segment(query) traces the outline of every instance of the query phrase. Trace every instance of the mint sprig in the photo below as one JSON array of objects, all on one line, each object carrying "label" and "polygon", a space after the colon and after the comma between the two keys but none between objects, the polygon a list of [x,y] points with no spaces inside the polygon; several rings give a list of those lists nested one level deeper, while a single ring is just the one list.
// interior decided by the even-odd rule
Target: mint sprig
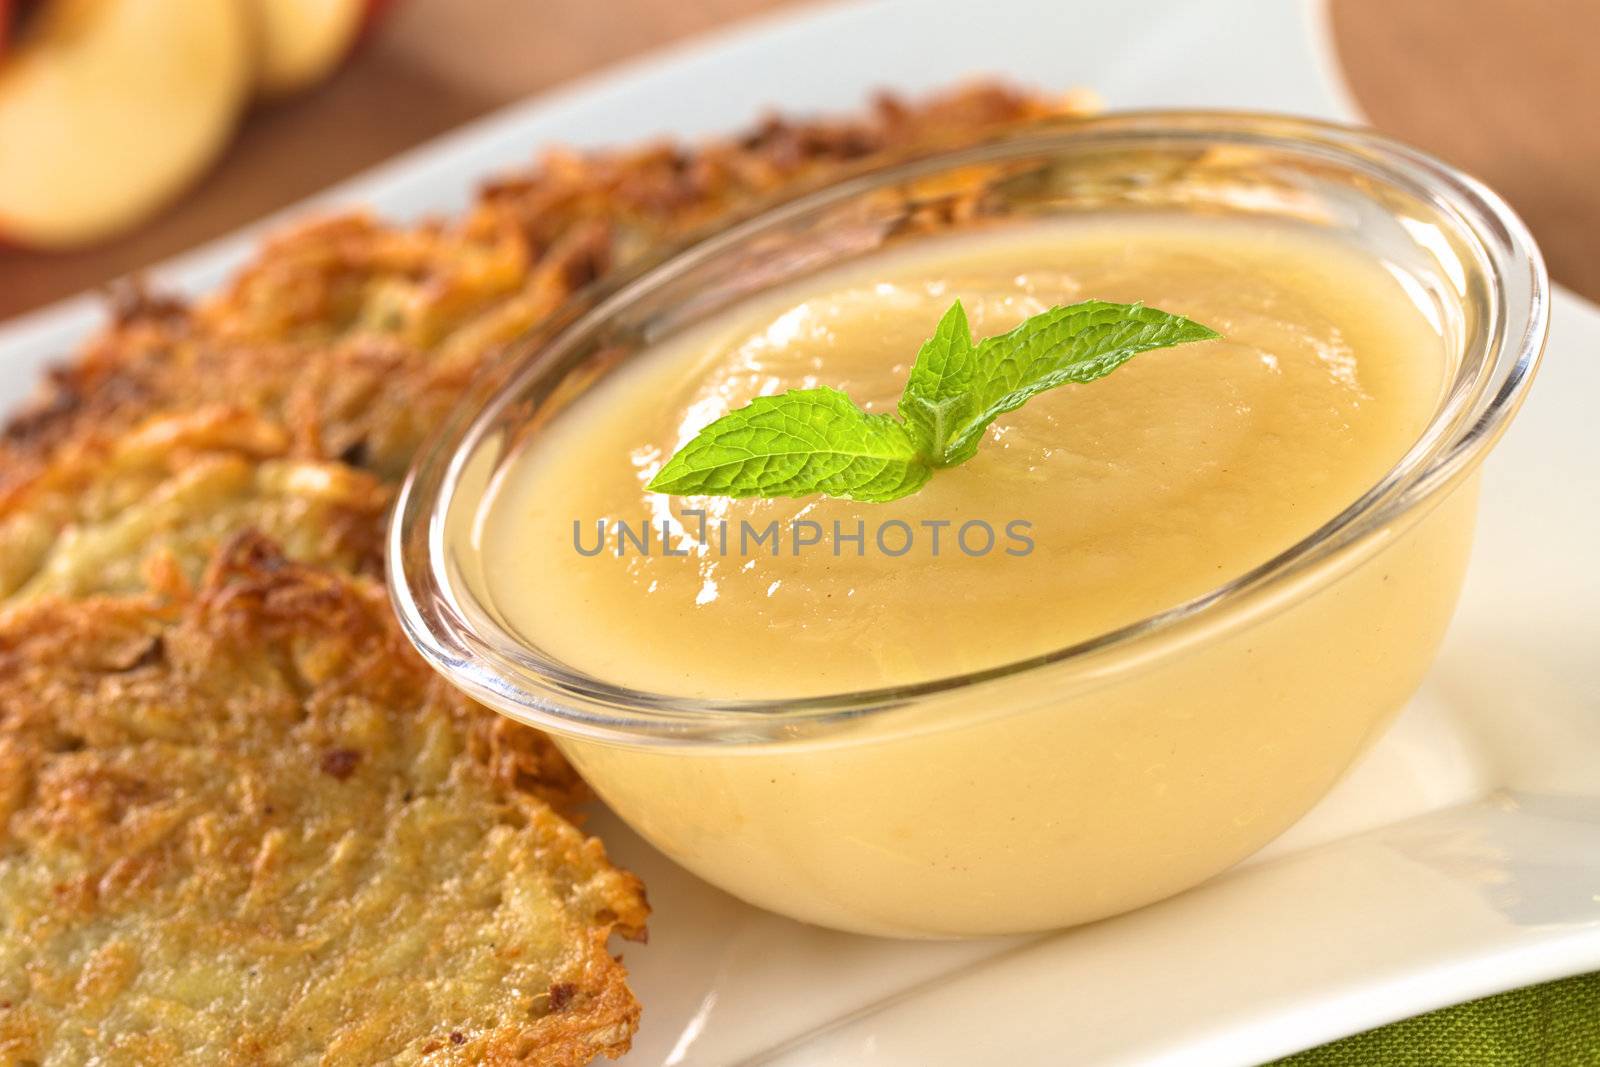
[{"label": "mint sprig", "polygon": [[753,497],[805,496],[818,493],[869,501],[891,500],[916,491],[932,474],[914,434],[891,415],[863,413],[843,392],[823,387],[761,397],[708,425],[658,472],[647,487],[660,493]]},{"label": "mint sprig", "polygon": [[664,494],[739,497],[802,497],[818,493],[865,501],[889,501],[918,491],[937,469],[964,463],[975,454],[990,423],[1040,393],[1066,384],[1090,382],[1108,374],[1140,352],[1221,336],[1202,324],[1149,307],[1092,300],[1053,308],[1025,321],[1011,331],[973,343],[963,305],[956,300],[920,350],[894,416],[864,412],[842,392],[828,388],[802,389],[757,399],[707,425],[663,466],[646,488]]}]

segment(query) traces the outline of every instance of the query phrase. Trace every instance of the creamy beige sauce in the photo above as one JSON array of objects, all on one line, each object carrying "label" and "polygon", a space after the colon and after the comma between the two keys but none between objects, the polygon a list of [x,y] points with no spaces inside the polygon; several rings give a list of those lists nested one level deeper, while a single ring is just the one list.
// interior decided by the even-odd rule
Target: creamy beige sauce
[{"label": "creamy beige sauce", "polygon": [[[1122,216],[922,243],[908,251],[880,256],[747,304],[668,342],[594,388],[506,464],[471,531],[493,607],[525,640],[606,681],[662,693],[730,699],[810,695],[918,681],[1002,664],[1081,641],[1201,595],[1273,557],[1329,520],[1380,479],[1425,427],[1439,398],[1446,354],[1440,336],[1385,265],[1335,238],[1293,224]],[[963,300],[978,338],[1001,332],[1048,306],[1090,298],[1145,303],[1213,326],[1225,339],[1145,353],[1100,382],[1056,389],[998,420],[974,460],[936,475],[918,494],[883,505],[830,499],[740,500],[665,497],[643,489],[663,461],[707,423],[757,396],[823,384],[841,389],[872,411],[892,411],[918,347],[953,299]],[[653,533],[649,554],[614,535],[617,520]],[[776,519],[782,543],[740,544],[742,522],[761,532]],[[795,521],[817,523],[823,540],[794,550]],[[686,507],[708,512],[704,542]],[[864,524],[864,545],[841,538]],[[662,552],[663,520],[675,552]]]}]

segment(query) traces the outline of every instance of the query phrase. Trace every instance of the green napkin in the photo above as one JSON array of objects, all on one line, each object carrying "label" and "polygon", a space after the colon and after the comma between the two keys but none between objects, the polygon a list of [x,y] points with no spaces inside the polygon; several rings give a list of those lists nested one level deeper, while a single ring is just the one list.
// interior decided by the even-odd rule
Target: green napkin
[{"label": "green napkin", "polygon": [[1600,1067],[1600,976],[1599,972],[1517,990],[1437,1011],[1368,1032],[1277,1061],[1279,1067]]}]

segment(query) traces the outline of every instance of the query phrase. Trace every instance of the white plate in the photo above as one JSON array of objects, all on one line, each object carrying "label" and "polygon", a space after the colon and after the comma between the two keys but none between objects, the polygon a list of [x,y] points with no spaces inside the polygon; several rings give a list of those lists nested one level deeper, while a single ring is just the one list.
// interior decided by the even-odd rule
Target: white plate
[{"label": "white plate", "polygon": [[[593,824],[617,858],[646,877],[655,909],[649,945],[626,950],[645,1015],[631,1064],[789,1063],[1250,1064],[1431,1008],[1600,966],[1600,573],[1586,553],[1600,542],[1600,481],[1590,408],[1600,392],[1600,309],[1558,292],[1549,357],[1524,413],[1488,466],[1479,543],[1459,614],[1435,670],[1399,722],[1320,807],[1251,862],[1199,889],[1130,915],[1048,937],[1000,942],[894,943],[823,932],[755,911],[694,880],[604,815]],[[542,143],[621,143],[660,133],[692,135],[738,127],[760,107],[849,109],[876,86],[928,89],[968,74],[995,74],[1050,88],[1095,87],[1111,106],[1249,107],[1339,118],[1356,117],[1338,82],[1317,6],[1273,0],[1095,2],[925,1],[815,7],[684,48],[499,113],[328,192],[316,204],[368,204],[396,218],[459,208],[482,175],[525,162]],[[0,409],[25,395],[41,369],[99,321],[92,299],[82,297],[0,328]],[[156,273],[165,284],[196,292],[214,285],[249,252],[258,227],[181,258]]]}]

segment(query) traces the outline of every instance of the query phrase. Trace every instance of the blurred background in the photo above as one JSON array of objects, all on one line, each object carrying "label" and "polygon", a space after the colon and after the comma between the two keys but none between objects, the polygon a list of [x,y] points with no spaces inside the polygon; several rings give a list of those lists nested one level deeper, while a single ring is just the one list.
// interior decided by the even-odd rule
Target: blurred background
[{"label": "blurred background", "polygon": [[[0,0],[0,319],[72,294],[214,238],[501,105],[678,40],[803,3],[799,0]],[[1600,37],[1600,0],[1327,0],[1335,39],[1351,90],[1375,126],[1467,168],[1506,194],[1537,232],[1557,280],[1596,300],[1600,294],[1600,67],[1590,43]],[[122,94],[114,108],[99,90],[112,78]]]}]

